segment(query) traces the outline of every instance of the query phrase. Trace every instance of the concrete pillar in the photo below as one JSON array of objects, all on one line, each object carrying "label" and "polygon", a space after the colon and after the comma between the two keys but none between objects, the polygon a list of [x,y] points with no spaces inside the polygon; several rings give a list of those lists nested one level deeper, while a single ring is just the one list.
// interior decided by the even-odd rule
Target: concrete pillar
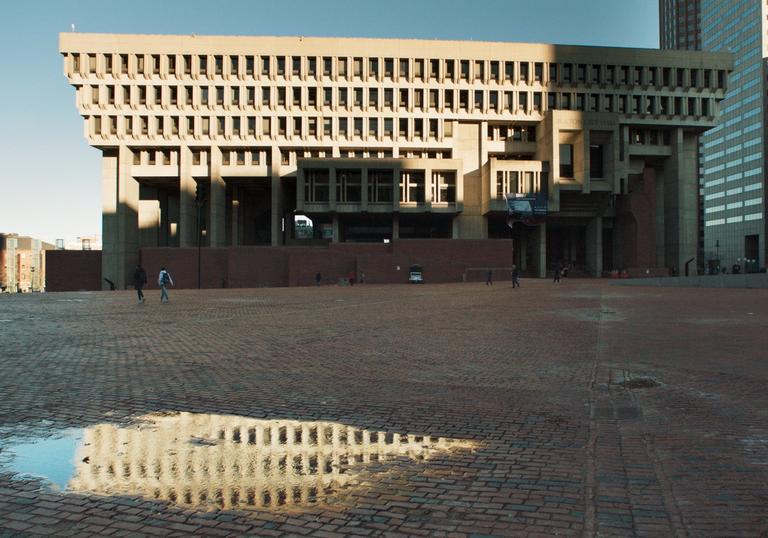
[{"label": "concrete pillar", "polygon": [[233,185],[232,188],[231,213],[231,246],[238,246],[241,241],[239,225],[240,217],[240,187]]},{"label": "concrete pillar", "polygon": [[[102,277],[117,283],[119,273],[118,254],[118,237],[117,192],[118,182],[117,178],[118,162],[118,153],[113,150],[103,151],[101,166],[102,224],[103,249],[102,254]],[[102,289],[109,290],[109,285],[102,279]],[[15,264],[9,264],[9,268],[14,268]]]},{"label": "concrete pillar", "polygon": [[546,246],[546,223],[543,223],[537,227],[537,232],[535,248],[536,253],[535,258],[537,261],[537,269],[538,277],[542,278],[546,278],[546,261],[547,257]]},{"label": "concrete pillar", "polygon": [[586,244],[587,268],[592,275],[598,277],[602,276],[602,217],[598,216],[589,220],[586,231]]},{"label": "concrete pillar", "polygon": [[[106,195],[111,196],[114,191],[116,195],[116,240],[112,253],[113,259],[110,263],[114,279],[104,274],[103,276],[113,281],[118,289],[125,289],[131,280],[134,268],[138,262],[139,236],[138,222],[139,206],[139,183],[132,177],[131,172],[132,153],[127,146],[119,146],[116,163],[116,190],[109,189]],[[113,205],[110,200],[109,205]]]},{"label": "concrete pillar", "polygon": [[271,218],[270,222],[271,234],[271,246],[278,246],[283,242],[281,241],[282,235],[282,205],[281,174],[281,155],[278,147],[272,147],[271,167],[270,171],[271,183]]},{"label": "concrete pillar", "polygon": [[591,192],[590,162],[590,136],[588,128],[584,128],[582,132],[582,142],[583,140],[582,151],[583,175],[582,193],[587,194]]},{"label": "concrete pillar", "polygon": [[428,211],[431,207],[433,201],[433,186],[432,169],[427,167],[424,171],[424,185],[425,191],[424,195],[425,205]]},{"label": "concrete pillar", "polygon": [[196,246],[197,242],[197,230],[195,198],[196,194],[196,183],[192,175],[192,152],[190,148],[182,145],[179,149],[179,229],[177,232],[179,237],[179,246],[184,247],[189,247]]},{"label": "concrete pillar", "polygon": [[332,242],[337,244],[340,240],[339,225],[339,216],[336,212],[332,216]]},{"label": "concrete pillar", "polygon": [[335,213],[337,205],[336,193],[337,189],[336,187],[337,181],[337,170],[332,166],[329,170],[329,210]]},{"label": "concrete pillar", "polygon": [[684,132],[682,128],[677,128],[672,133],[672,156],[668,161],[671,173],[665,174],[664,201],[665,245],[665,263],[679,275],[684,274],[685,264],[689,259],[695,258],[689,266],[692,274],[696,274],[697,238],[697,188],[696,167],[697,145],[695,136]]},{"label": "concrete pillar", "polygon": [[221,151],[217,146],[212,146],[210,153],[210,179],[209,206],[210,215],[207,232],[210,247],[222,247],[226,246],[226,186],[222,176],[222,156]]},{"label": "concrete pillar", "polygon": [[396,169],[392,170],[393,197],[393,211],[398,211],[400,204],[400,189],[399,185],[400,177],[400,170]]},{"label": "concrete pillar", "polygon": [[297,171],[296,194],[297,198],[297,211],[304,211],[305,205],[305,172],[303,168],[298,168]]},{"label": "concrete pillar", "polygon": [[456,239],[460,238],[460,229],[458,215],[454,215],[452,218],[452,239]]},{"label": "concrete pillar", "polygon": [[393,213],[392,222],[392,239],[395,240],[399,239],[399,213]]},{"label": "concrete pillar", "polygon": [[283,237],[282,226],[283,222],[282,199],[282,185],[280,176],[274,173],[271,178],[271,246],[280,246],[283,242]]},{"label": "concrete pillar", "polygon": [[361,211],[367,211],[368,209],[369,198],[368,195],[368,167],[362,167],[361,172]]}]

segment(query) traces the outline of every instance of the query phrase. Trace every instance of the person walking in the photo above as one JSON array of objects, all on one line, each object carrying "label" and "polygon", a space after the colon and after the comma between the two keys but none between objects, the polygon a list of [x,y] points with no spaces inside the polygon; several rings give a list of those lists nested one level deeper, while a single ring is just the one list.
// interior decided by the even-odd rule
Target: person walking
[{"label": "person walking", "polygon": [[493,274],[492,270],[488,270],[486,273],[486,285],[491,285],[493,284],[492,279],[492,274]]},{"label": "person walking", "polygon": [[165,267],[161,267],[161,270],[158,277],[158,284],[161,290],[161,303],[165,303],[169,302],[169,297],[167,289],[168,287],[173,285],[173,281],[169,273]]},{"label": "person walking", "polygon": [[560,281],[562,270],[562,266],[560,262],[558,262],[556,267],[555,269],[553,283],[560,283]]},{"label": "person walking", "polygon": [[519,280],[518,282],[519,276],[519,272],[518,267],[514,264],[513,264],[511,273],[513,289],[516,287],[520,287]]},{"label": "person walking", "polygon": [[316,286],[320,286],[321,281],[322,277],[320,272],[317,272],[315,276],[315,282]]},{"label": "person walking", "polygon": [[143,287],[147,284],[147,278],[146,271],[138,263],[134,272],[133,276],[134,286],[137,293],[139,305],[140,304],[145,302],[143,291]]}]

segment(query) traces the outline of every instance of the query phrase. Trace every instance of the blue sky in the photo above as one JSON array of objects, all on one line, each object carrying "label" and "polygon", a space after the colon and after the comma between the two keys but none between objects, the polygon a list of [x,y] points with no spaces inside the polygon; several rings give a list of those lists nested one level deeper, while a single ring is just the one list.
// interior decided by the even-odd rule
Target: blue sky
[{"label": "blue sky", "polygon": [[74,89],[67,84],[58,50],[58,32],[69,31],[72,23],[78,32],[189,34],[286,35],[413,38],[552,43],[656,48],[658,44],[658,3],[654,0],[324,0],[128,0],[28,0],[24,2],[4,2],[0,46],[0,104],[3,122],[0,133],[0,232],[14,232],[51,241],[95,234],[101,232],[100,151],[89,147],[83,135],[83,124],[75,108]]}]

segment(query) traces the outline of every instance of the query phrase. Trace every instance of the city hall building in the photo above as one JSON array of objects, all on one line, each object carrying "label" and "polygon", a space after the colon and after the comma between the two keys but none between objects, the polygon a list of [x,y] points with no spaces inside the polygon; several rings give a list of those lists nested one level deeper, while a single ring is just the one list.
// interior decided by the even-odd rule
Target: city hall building
[{"label": "city hall building", "polygon": [[[730,54],[535,44],[352,38],[159,36],[66,33],[59,36],[65,75],[76,90],[76,102],[89,143],[102,152],[103,274],[121,287],[128,283],[141,249],[159,247],[207,247],[379,242],[413,239],[514,239],[514,260],[529,274],[542,276],[557,263],[571,263],[590,275],[621,268],[667,269],[678,274],[697,267],[697,136],[714,126],[732,64]],[[548,216],[542,225],[509,224],[505,195],[538,194],[548,198]],[[312,220],[311,236],[294,225],[297,215]]]}]

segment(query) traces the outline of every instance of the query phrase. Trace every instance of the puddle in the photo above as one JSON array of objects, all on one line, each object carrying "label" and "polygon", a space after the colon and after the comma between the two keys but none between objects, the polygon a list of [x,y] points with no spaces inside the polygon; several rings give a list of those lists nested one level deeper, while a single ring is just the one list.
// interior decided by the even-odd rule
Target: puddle
[{"label": "puddle", "polygon": [[377,463],[403,458],[419,461],[460,448],[477,448],[477,442],[362,429],[338,423],[255,419],[240,416],[185,413],[163,413],[141,416],[131,425],[102,424],[82,429],[62,430],[45,438],[31,439],[5,439],[0,450],[0,467],[20,477],[43,478],[52,490],[65,492],[137,496],[165,501],[185,507],[207,510],[218,508],[225,509],[269,508],[309,505],[328,497],[347,484],[353,485],[361,473]]}]

